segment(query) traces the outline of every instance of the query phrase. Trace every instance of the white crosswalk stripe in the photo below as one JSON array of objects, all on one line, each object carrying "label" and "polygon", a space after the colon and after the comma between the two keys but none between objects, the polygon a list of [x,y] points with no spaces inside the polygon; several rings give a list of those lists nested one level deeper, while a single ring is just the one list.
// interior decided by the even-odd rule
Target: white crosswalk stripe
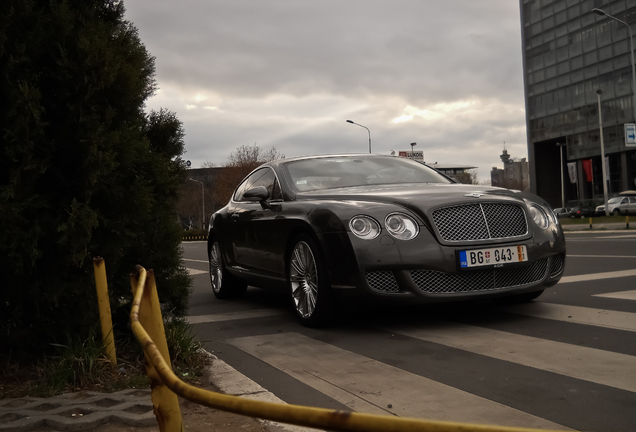
[{"label": "white crosswalk stripe", "polygon": [[546,319],[576,323],[636,332],[636,313],[623,312],[566,305],[562,305],[535,301],[536,302],[516,305],[505,305],[505,311],[523,315]]},{"label": "white crosswalk stripe", "polygon": [[456,323],[443,323],[424,327],[412,328],[394,326],[386,330],[418,339],[424,340],[523,365],[632,392],[636,392],[636,357],[558,342]]},{"label": "white crosswalk stripe", "polygon": [[[232,339],[229,343],[252,355],[355,410],[362,412],[455,421],[555,429],[567,429],[562,426],[526,413],[400,369],[307,337],[296,333],[275,334]],[[319,362],[313,360],[320,358]]]}]

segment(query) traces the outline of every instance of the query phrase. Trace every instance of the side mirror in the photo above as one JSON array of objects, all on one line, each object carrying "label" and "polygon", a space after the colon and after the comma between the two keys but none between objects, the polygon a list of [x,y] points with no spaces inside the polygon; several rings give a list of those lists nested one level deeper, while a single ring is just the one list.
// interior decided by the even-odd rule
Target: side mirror
[{"label": "side mirror", "polygon": [[269,197],[269,193],[267,189],[263,186],[256,186],[244,192],[243,197],[247,201],[266,201]]}]

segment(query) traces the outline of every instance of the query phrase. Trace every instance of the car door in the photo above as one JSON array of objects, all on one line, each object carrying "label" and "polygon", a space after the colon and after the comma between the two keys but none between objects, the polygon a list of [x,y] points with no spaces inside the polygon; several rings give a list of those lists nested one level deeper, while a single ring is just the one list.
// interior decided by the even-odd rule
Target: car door
[{"label": "car door", "polygon": [[[232,247],[236,265],[249,272],[278,277],[284,276],[284,260],[282,256],[284,249],[284,219],[280,214],[282,207],[282,197],[280,187],[274,171],[267,166],[251,174],[237,190],[230,210],[232,222],[231,227]],[[264,205],[260,202],[246,200],[242,195],[247,191],[258,186],[263,186],[268,190],[269,196]]]},{"label": "car door", "polygon": [[636,214],[636,197],[629,197],[629,202],[627,214]]}]

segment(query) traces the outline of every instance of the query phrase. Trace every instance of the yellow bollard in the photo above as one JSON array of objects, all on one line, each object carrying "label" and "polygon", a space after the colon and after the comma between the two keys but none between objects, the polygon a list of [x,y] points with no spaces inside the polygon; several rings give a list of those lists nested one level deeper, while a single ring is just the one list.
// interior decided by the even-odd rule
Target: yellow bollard
[{"label": "yellow bollard", "polygon": [[117,365],[116,354],[113,331],[111,312],[108,291],[104,259],[100,257],[95,257],[93,261],[95,278],[100,318],[104,349],[107,357],[110,361],[113,368]]},{"label": "yellow bollard", "polygon": [[589,217],[589,225],[591,231],[592,229],[592,217]]},{"label": "yellow bollard", "polygon": [[[137,266],[137,274],[131,275],[131,284],[134,297],[133,306],[138,301],[137,291],[143,285],[143,295],[139,300],[139,308],[138,319],[152,341],[146,342],[155,345],[171,372],[171,363],[160,308],[153,271],[145,271],[141,266]],[[144,343],[142,345],[146,359],[147,374],[150,381],[152,390],[151,395],[155,414],[161,432],[168,432],[183,431],[182,420],[177,395],[166,386],[153,366],[150,360]]]},{"label": "yellow bollard", "polygon": [[629,229],[629,215],[626,215],[626,229]]}]

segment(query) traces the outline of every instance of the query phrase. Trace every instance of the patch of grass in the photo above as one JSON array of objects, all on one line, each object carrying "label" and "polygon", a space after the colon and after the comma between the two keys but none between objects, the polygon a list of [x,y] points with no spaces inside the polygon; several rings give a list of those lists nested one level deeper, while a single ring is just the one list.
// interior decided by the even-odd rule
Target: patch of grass
[{"label": "patch of grass", "polygon": [[[52,351],[40,359],[28,361],[12,359],[10,354],[0,355],[0,398],[31,396],[45,397],[67,392],[86,390],[105,392],[111,392],[129,388],[148,388],[149,384],[145,368],[143,351],[135,339],[116,340],[117,367],[113,366],[103,353],[101,335],[94,331],[90,331],[88,338],[83,340],[69,336],[67,343],[52,345]],[[181,379],[196,385],[203,372],[208,359],[201,349],[201,343],[195,340],[190,326],[184,319],[172,318],[165,322],[166,336],[174,372]]]},{"label": "patch of grass", "polygon": [[191,230],[184,230],[183,233],[182,237],[184,238],[201,237],[207,237],[208,233],[209,232],[205,229],[195,229]]},{"label": "patch of grass", "polygon": [[[615,223],[626,223],[626,216],[601,216],[599,217],[592,217],[592,224]],[[589,225],[589,217],[582,218],[561,218],[560,221],[561,225]],[[632,224],[636,225],[636,217],[631,215],[630,220],[630,225]]]},{"label": "patch of grass", "polygon": [[174,373],[181,379],[185,381],[195,380],[202,375],[208,358],[201,352],[202,346],[201,342],[196,341],[192,332],[192,326],[187,323],[185,319],[181,318],[171,318],[164,323],[167,343]]}]

